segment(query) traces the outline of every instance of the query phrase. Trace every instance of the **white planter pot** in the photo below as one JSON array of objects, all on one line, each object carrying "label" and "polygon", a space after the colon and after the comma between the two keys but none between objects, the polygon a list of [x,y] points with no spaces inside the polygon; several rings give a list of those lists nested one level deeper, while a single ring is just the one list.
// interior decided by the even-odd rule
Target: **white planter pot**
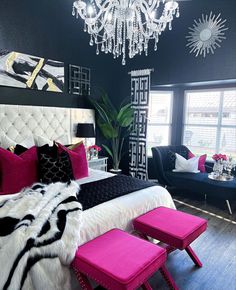
[{"label": "white planter pot", "polygon": [[122,172],[122,170],[121,169],[115,170],[117,169],[110,169],[110,172],[114,174],[121,174]]}]

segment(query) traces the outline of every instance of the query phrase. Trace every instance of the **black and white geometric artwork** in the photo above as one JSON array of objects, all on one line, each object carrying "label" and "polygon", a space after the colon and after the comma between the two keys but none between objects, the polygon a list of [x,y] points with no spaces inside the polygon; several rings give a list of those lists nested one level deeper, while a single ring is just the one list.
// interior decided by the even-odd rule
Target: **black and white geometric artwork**
[{"label": "black and white geometric artwork", "polygon": [[147,121],[149,100],[150,88],[150,74],[151,70],[143,70],[139,71],[131,71],[131,102],[134,109],[134,119],[132,131],[130,135],[129,142],[129,156],[130,160],[129,165],[129,172],[131,176],[144,180],[148,179],[147,172],[147,148],[146,144],[147,132]]},{"label": "black and white geometric artwork", "polygon": [[58,92],[63,92],[64,88],[64,63],[43,58],[33,56],[12,51],[4,50],[0,50],[0,85],[5,86],[24,88],[34,89],[38,90]]},{"label": "black and white geometric artwork", "polygon": [[85,67],[77,66],[73,65],[69,65],[69,93],[74,94],[85,96],[89,96],[90,94],[90,69]]}]

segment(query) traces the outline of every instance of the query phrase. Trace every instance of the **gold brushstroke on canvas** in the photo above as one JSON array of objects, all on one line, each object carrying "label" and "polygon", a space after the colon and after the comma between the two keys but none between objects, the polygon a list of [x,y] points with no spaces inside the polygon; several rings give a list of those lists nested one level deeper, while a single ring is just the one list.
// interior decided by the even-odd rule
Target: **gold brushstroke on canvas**
[{"label": "gold brushstroke on canvas", "polygon": [[27,82],[26,83],[27,87],[30,88],[31,88],[33,83],[39,72],[42,68],[44,64],[44,58],[41,58],[39,61],[32,74],[29,78]]},{"label": "gold brushstroke on canvas", "polygon": [[49,90],[54,92],[58,92],[58,89],[56,85],[54,84],[52,79],[50,78],[48,78],[47,81],[48,86]]},{"label": "gold brushstroke on canvas", "polygon": [[10,67],[11,69],[14,62],[17,58],[19,55],[19,53],[15,52],[11,52],[9,56],[6,61],[6,71],[8,72],[10,71]]}]

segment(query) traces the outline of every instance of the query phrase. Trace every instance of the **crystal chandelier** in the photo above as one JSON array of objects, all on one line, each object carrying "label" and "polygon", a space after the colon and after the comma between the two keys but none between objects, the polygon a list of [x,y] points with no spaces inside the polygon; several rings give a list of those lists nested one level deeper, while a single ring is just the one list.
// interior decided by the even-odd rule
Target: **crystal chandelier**
[{"label": "crystal chandelier", "polygon": [[128,54],[129,58],[133,58],[135,55],[144,53],[148,55],[149,40],[154,39],[154,50],[157,50],[157,42],[158,44],[160,34],[164,31],[167,25],[171,31],[172,27],[172,21],[174,16],[179,17],[179,6],[177,2],[173,0],[166,1],[164,0],[92,0],[85,2],[82,0],[78,0],[73,3],[72,15],[77,17],[80,16],[84,21],[84,31],[90,33],[90,46],[96,45],[96,54],[98,55],[100,51],[107,53],[112,53],[115,59],[122,55],[122,64],[126,65],[126,55]]}]

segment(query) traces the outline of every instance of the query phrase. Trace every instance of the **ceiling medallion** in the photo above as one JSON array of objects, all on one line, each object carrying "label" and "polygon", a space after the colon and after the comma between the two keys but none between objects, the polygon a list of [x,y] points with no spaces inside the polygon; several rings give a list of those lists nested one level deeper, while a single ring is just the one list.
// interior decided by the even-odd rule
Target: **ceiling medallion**
[{"label": "ceiling medallion", "polygon": [[73,3],[72,15],[77,17],[80,16],[84,21],[84,31],[90,33],[90,44],[91,46],[95,45],[97,56],[101,51],[105,53],[112,53],[114,58],[122,57],[122,64],[125,65],[127,55],[131,58],[138,54],[142,54],[143,52],[148,55],[149,40],[154,40],[154,50],[157,50],[157,45],[160,35],[165,29],[167,25],[171,31],[172,27],[172,21],[174,16],[179,17],[179,6],[177,2],[173,0],[87,0],[78,0]]},{"label": "ceiling medallion", "polygon": [[192,27],[189,27],[189,31],[188,36],[186,36],[188,42],[186,46],[190,48],[190,53],[194,53],[196,57],[200,55],[205,56],[210,53],[214,54],[214,50],[221,46],[220,43],[225,39],[226,39],[224,30],[225,32],[228,28],[225,25],[226,19],[222,21],[221,14],[217,16],[211,12],[209,16],[202,14],[202,17],[197,20],[194,20],[194,23]]}]

